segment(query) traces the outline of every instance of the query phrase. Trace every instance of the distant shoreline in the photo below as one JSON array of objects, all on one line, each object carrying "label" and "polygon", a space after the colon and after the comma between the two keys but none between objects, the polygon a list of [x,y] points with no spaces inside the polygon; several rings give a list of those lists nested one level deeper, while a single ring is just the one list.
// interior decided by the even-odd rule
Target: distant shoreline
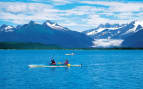
[{"label": "distant shoreline", "polygon": [[1,49],[0,47],[0,50],[143,50],[143,48],[21,48],[17,49],[13,48],[9,48]]},{"label": "distant shoreline", "polygon": [[49,45],[38,43],[29,43],[31,42],[27,43],[21,42],[20,43],[14,42],[0,42],[0,50],[143,50],[143,48],[116,48],[118,47],[110,48],[65,48],[52,44],[47,44]]}]

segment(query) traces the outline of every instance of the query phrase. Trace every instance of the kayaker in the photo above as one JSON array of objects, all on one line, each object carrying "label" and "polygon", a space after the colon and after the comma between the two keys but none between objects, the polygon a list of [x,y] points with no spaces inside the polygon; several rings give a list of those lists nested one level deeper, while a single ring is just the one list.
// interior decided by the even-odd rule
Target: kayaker
[{"label": "kayaker", "polygon": [[69,64],[68,60],[66,60],[64,64],[66,65]]},{"label": "kayaker", "polygon": [[51,60],[51,65],[56,65],[56,63],[54,59]]}]

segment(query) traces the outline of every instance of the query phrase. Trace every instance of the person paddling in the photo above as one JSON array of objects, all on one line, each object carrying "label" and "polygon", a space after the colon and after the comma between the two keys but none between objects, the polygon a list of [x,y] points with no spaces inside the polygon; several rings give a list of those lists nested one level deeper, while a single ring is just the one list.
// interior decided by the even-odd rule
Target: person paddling
[{"label": "person paddling", "polygon": [[66,60],[64,64],[65,66],[66,64],[69,68],[71,65],[70,65],[68,60]]},{"label": "person paddling", "polygon": [[56,65],[56,63],[54,59],[51,60],[51,65]]},{"label": "person paddling", "polygon": [[68,60],[66,60],[64,64],[65,65],[69,64]]}]

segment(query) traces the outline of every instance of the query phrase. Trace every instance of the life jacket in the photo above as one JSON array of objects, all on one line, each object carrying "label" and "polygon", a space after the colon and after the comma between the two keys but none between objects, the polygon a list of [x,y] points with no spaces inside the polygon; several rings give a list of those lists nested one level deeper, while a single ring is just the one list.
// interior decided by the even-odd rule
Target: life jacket
[{"label": "life jacket", "polygon": [[56,63],[52,63],[52,65],[56,65]]},{"label": "life jacket", "polygon": [[52,64],[51,62],[52,65],[56,65],[56,62],[53,60],[51,60]]}]

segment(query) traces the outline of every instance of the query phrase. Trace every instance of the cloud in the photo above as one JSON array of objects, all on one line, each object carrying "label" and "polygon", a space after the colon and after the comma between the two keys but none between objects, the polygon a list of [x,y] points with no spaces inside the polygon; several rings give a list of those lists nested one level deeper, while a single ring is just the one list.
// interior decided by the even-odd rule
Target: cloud
[{"label": "cloud", "polygon": [[78,7],[68,10],[66,10],[66,14],[69,15],[84,15],[95,14],[95,12],[101,11],[105,9],[103,8],[98,8],[91,6],[76,6]]},{"label": "cloud", "polygon": [[[142,12],[143,10],[143,3],[135,3],[127,2],[129,3],[125,2],[127,3],[123,2],[115,2],[111,1],[113,2],[105,1],[80,1],[80,3],[84,3],[85,4],[93,7],[94,5],[95,7],[94,6],[95,9],[97,5],[99,5],[103,8],[98,12],[93,13],[91,14],[90,12],[88,18],[85,19],[87,20],[89,25],[96,25],[96,26],[102,23],[102,24],[109,23],[118,23],[122,24],[127,23],[131,21],[136,20],[143,18],[143,16],[139,14],[142,14],[140,13],[139,12]],[[138,13],[133,13],[135,12],[138,12]]]},{"label": "cloud", "polygon": [[67,27],[73,26],[77,26],[78,24],[75,22],[69,20],[65,20],[63,23],[63,21],[59,24],[62,24],[62,26]]},{"label": "cloud", "polygon": [[89,18],[87,20],[88,24],[95,25],[96,26],[100,24],[100,23],[104,24],[110,21],[109,20],[108,18],[102,18],[98,15],[94,14],[96,15],[89,15]]},{"label": "cloud", "polygon": [[[86,6],[82,6],[76,7],[72,9],[67,10],[63,10],[55,9],[54,6],[48,4],[36,3],[30,3],[14,2],[0,2],[0,8],[1,12],[0,15],[0,19],[2,19],[6,21],[12,22],[16,24],[23,24],[29,22],[31,20],[37,20],[35,21],[43,20],[47,20],[47,19],[51,20],[55,20],[61,22],[62,20],[62,24],[61,25],[69,27],[73,27],[77,26],[78,29],[80,29],[80,26],[87,28],[88,26],[88,24],[83,24],[81,23],[85,20],[81,20],[84,19],[79,16],[80,15],[85,15],[90,14],[94,12],[98,11],[102,8],[97,8]],[[63,23],[64,22],[66,23]]]},{"label": "cloud", "polygon": [[72,20],[73,22],[76,21],[77,25],[78,26],[82,26],[82,28],[93,27],[94,27],[102,23],[107,23],[108,22],[107,19],[99,17],[101,16],[97,14],[98,12],[103,11],[106,9],[104,8],[99,8],[92,6],[78,6],[74,8],[69,10],[65,10],[64,16],[72,16],[67,20]]},{"label": "cloud", "polygon": [[[26,23],[30,20],[39,21],[44,21],[48,19],[50,20],[54,20],[56,22],[61,23],[61,25],[69,27],[74,30],[74,29],[80,31],[95,27],[100,24],[110,23],[114,24],[115,23],[124,24],[129,22],[133,20],[143,19],[143,12],[142,14],[143,8],[143,3],[133,3],[117,2],[97,1],[86,1],[66,0],[31,0],[34,1],[29,3],[21,2],[0,2],[0,19],[3,20],[11,22],[17,24],[22,24]],[[63,6],[67,9],[60,9],[59,5],[60,6]]]},{"label": "cloud", "polygon": [[37,2],[46,3],[44,2],[50,3],[54,5],[62,5],[71,4],[77,1],[73,0],[33,0],[31,1]]},{"label": "cloud", "polygon": [[[91,26],[96,26],[96,27],[101,24],[107,24],[105,23],[116,24],[126,24],[134,20],[135,19],[128,19],[126,18],[122,20],[123,19],[112,19],[108,18],[100,17],[100,15],[95,15],[97,14],[93,15],[90,15],[88,19],[85,19],[86,22],[87,20],[88,25]],[[120,16],[119,18],[121,18]],[[126,16],[125,15],[125,17],[126,17]],[[123,17],[122,16],[122,18],[123,18]]]},{"label": "cloud", "polygon": [[112,1],[112,2],[107,1],[109,2],[105,1],[79,1],[82,3],[94,5],[99,5],[108,6],[109,7],[109,11],[112,12],[129,12],[138,11],[142,11],[143,9],[143,3],[139,2],[141,3],[133,3],[129,2],[131,3],[120,2],[116,2]]},{"label": "cloud", "polygon": [[93,41],[94,45],[93,47],[105,47],[103,48],[112,47],[119,47],[123,41],[124,40],[111,39],[95,39],[97,40]]},{"label": "cloud", "polygon": [[128,12],[124,13],[121,13],[115,16],[119,19],[122,19],[133,20],[137,19],[135,15],[133,14],[135,13]]},{"label": "cloud", "polygon": [[12,22],[18,24],[16,23],[20,20],[22,24],[22,20],[24,24],[26,22],[24,21],[33,20],[44,20],[48,19],[53,20],[61,19],[63,17],[58,16],[58,12],[59,13],[62,11],[55,9],[54,8],[54,7],[50,5],[37,3],[29,3],[13,2],[15,3],[11,2],[0,2],[0,11],[1,11],[0,15],[0,19],[14,21]]},{"label": "cloud", "polygon": [[73,3],[73,0],[52,0],[52,2],[56,5],[62,5],[69,4]]},{"label": "cloud", "polygon": [[143,10],[143,3],[121,3],[123,4],[118,6],[118,3],[117,6],[114,6],[114,5],[110,7],[110,10],[113,12],[128,12],[141,11]]},{"label": "cloud", "polygon": [[[133,17],[134,14],[132,13],[127,12],[129,13],[118,13],[118,14],[110,12],[107,8],[103,8],[102,6],[102,8],[91,6],[79,6],[70,10],[66,10],[66,13],[63,15],[72,15],[79,16],[78,20],[79,20],[84,23],[84,26],[88,26],[93,27],[98,26],[100,24],[110,23],[114,24],[115,23],[124,24],[136,19],[138,19]],[[84,16],[83,17],[83,18],[80,17]],[[74,18],[76,17],[71,17]],[[106,16],[103,16],[104,15]]]}]

